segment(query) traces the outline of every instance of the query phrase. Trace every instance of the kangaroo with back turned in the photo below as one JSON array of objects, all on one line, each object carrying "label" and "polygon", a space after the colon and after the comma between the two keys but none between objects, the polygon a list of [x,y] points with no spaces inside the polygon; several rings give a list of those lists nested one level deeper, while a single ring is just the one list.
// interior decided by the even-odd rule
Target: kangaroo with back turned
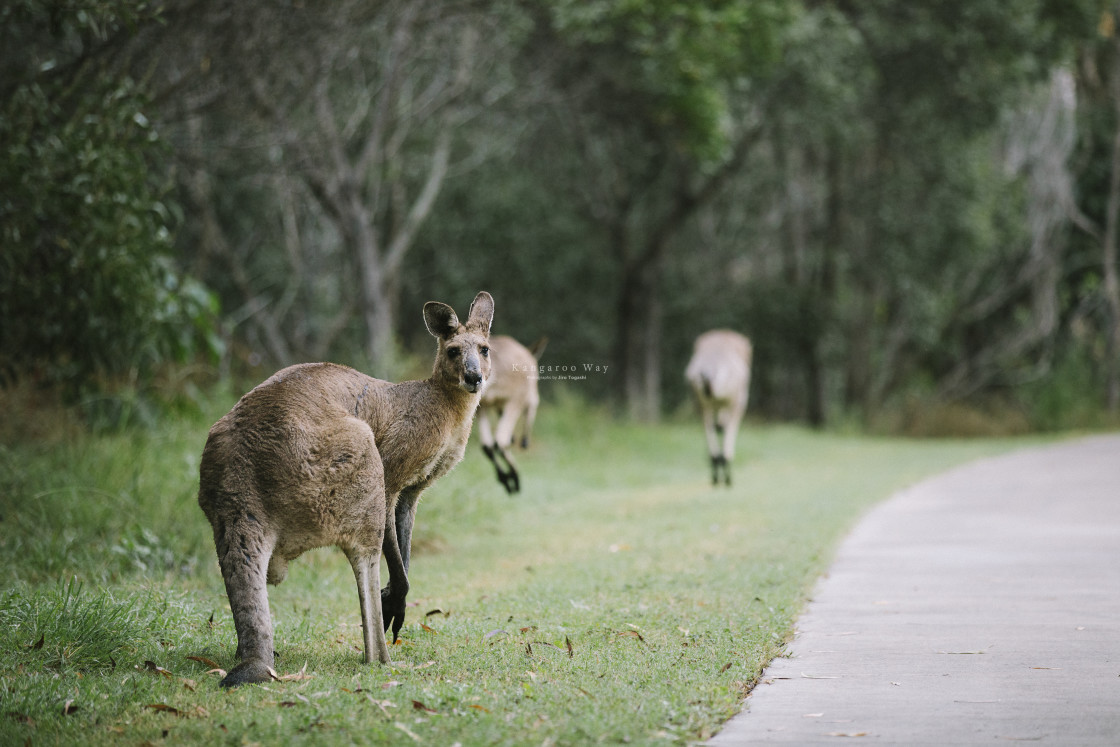
[{"label": "kangaroo with back turned", "polygon": [[[394,641],[404,620],[412,527],[420,493],[462,460],[483,384],[490,373],[489,333],[493,315],[493,298],[483,291],[475,297],[465,324],[446,303],[430,302],[424,306],[425,325],[439,343],[432,374],[427,380],[390,384],[346,367],[327,363],[301,364],[285,368],[249,392],[211,428],[200,465],[199,504],[212,525],[218,557],[237,632],[239,662],[220,683],[227,687],[272,679],[274,650],[266,584],[279,584],[286,576],[288,562],[314,547],[336,545],[347,555],[357,583],[366,661],[390,662],[385,632],[392,624]],[[382,551],[389,573],[389,585],[378,593]]]},{"label": "kangaroo with back turned", "polygon": [[713,486],[722,480],[727,485],[731,484],[730,466],[735,452],[735,441],[741,420],[747,407],[752,359],[752,347],[748,338],[734,331],[719,329],[704,333],[696,339],[692,356],[686,370],[686,377],[693,389],[701,408],[711,463]]}]

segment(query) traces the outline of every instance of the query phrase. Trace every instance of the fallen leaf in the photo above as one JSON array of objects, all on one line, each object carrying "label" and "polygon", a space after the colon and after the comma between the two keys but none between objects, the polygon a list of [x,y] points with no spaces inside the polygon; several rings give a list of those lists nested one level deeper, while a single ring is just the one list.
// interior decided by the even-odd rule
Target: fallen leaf
[{"label": "fallen leaf", "polygon": [[620,636],[636,637],[639,641],[644,642],[644,639],[640,633],[634,630],[628,631],[623,631],[618,634]]},{"label": "fallen leaf", "polygon": [[831,732],[825,736],[840,737],[863,737],[868,736],[868,732]]},{"label": "fallen leaf", "polygon": [[185,656],[186,659],[200,663],[209,668],[214,669],[219,669],[220,667],[217,663],[208,658],[201,656],[195,656]]},{"label": "fallen leaf", "polygon": [[158,703],[154,704],[148,704],[143,707],[153,710],[167,712],[177,716],[181,715],[179,709],[162,703]]},{"label": "fallen leaf", "polygon": [[223,678],[225,677],[227,673],[226,670],[219,668],[214,668],[209,670],[204,674],[215,674]]},{"label": "fallen leaf", "polygon": [[434,615],[442,615],[447,618],[450,614],[450,610],[446,611],[439,608],[435,608],[425,613],[425,617],[430,617]]},{"label": "fallen leaf", "polygon": [[801,718],[819,718],[823,717],[824,713],[820,712],[821,713],[814,713],[804,714]]},{"label": "fallen leaf", "polygon": [[210,630],[212,630],[214,626],[214,613],[212,612],[208,620],[208,626]]},{"label": "fallen leaf", "polygon": [[420,737],[409,729],[403,724],[399,722],[394,722],[394,726],[403,732],[417,742],[421,741]]},{"label": "fallen leaf", "polygon": [[824,676],[810,675],[805,673],[801,673],[801,677],[805,679],[821,680],[825,680],[838,679],[838,676]]},{"label": "fallen leaf", "polygon": [[398,681],[394,680],[391,680],[386,682],[381,685],[381,689],[385,690],[394,687],[400,686],[402,684]]},{"label": "fallen leaf", "polygon": [[420,710],[429,713],[433,714],[437,714],[437,711],[428,707],[421,702],[417,700],[412,700],[412,705],[415,710]]},{"label": "fallen leaf", "polygon": [[192,692],[196,691],[197,684],[195,681],[184,677],[182,681],[185,688]]},{"label": "fallen leaf", "polygon": [[283,701],[277,704],[281,707],[293,707],[298,705],[298,703],[294,701]]},{"label": "fallen leaf", "polygon": [[723,665],[719,671],[721,674],[725,672],[730,669],[733,665],[731,662],[729,662],[724,665]]},{"label": "fallen leaf", "polygon": [[987,652],[980,650],[982,651],[939,651],[938,653],[946,655],[982,655]]},{"label": "fallen leaf", "polygon": [[170,671],[156,664],[150,660],[145,660],[144,665],[146,670],[160,674],[166,677],[172,677],[173,675]]},{"label": "fallen leaf", "polygon": [[70,700],[66,700],[62,708],[62,715],[71,715],[80,709],[75,705],[73,699],[68,699]]},{"label": "fallen leaf", "polygon": [[565,635],[565,644],[567,652],[570,658],[574,657],[574,652],[572,643],[567,635]]},{"label": "fallen leaf", "polygon": [[486,713],[490,713],[489,709],[477,704],[470,704],[469,707]]},{"label": "fallen leaf", "polygon": [[1001,740],[1010,741],[1042,741],[1044,737],[1042,735],[1036,736],[1016,737],[1018,736],[1005,736],[997,735],[996,738]]},{"label": "fallen leaf", "polygon": [[38,650],[43,648],[45,641],[45,634],[42,634],[40,638],[36,643],[32,644],[31,648],[34,650]]},{"label": "fallen leaf", "polygon": [[484,636],[483,640],[487,640],[498,635],[509,634],[504,630],[500,629],[496,629],[489,632]]},{"label": "fallen leaf", "polygon": [[279,677],[279,681],[287,682],[288,681],[300,681],[312,679],[314,675],[308,675],[306,672],[307,663],[305,662],[303,666],[299,672],[283,675]]},{"label": "fallen leaf", "polygon": [[367,693],[366,696],[370,703],[379,707],[386,718],[392,718],[387,709],[390,707],[396,707],[396,704],[389,700],[377,700]]},{"label": "fallen leaf", "polygon": [[427,625],[421,622],[420,627],[426,632],[435,634],[436,632],[434,629]]}]

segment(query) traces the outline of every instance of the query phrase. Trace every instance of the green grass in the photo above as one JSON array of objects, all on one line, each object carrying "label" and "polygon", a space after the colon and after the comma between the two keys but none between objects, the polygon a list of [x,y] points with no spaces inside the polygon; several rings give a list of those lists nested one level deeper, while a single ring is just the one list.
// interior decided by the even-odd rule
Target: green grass
[{"label": "green grass", "polygon": [[390,667],[362,665],[358,604],[349,565],[337,549],[316,550],[293,562],[287,582],[270,590],[281,681],[222,692],[211,666],[232,667],[235,635],[205,520],[196,504],[197,466],[208,422],[176,422],[149,432],[81,438],[49,449],[29,444],[0,447],[0,561],[6,570],[0,606],[0,744],[282,744],[580,745],[589,743],[682,744],[704,740],[733,714],[767,662],[781,653],[807,595],[844,534],[869,506],[918,479],[970,459],[1007,450],[1023,440],[915,441],[817,433],[794,427],[748,425],[741,434],[733,488],[711,489],[700,427],[692,422],[647,426],[625,424],[572,404],[542,411],[535,446],[521,457],[523,493],[507,497],[475,443],[460,466],[425,496],[417,520],[410,615]]}]

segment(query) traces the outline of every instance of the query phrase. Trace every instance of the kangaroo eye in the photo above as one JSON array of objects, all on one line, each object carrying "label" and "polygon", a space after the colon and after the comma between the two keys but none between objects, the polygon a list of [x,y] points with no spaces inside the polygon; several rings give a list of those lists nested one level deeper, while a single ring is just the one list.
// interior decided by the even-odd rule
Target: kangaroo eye
[{"label": "kangaroo eye", "polygon": [[455,347],[451,348],[448,348],[447,353],[448,357],[453,359],[458,357],[461,352],[459,348]]},{"label": "kangaroo eye", "polygon": [[485,346],[481,346],[483,347],[480,347],[480,354],[484,357],[488,357],[490,351],[489,347]]}]

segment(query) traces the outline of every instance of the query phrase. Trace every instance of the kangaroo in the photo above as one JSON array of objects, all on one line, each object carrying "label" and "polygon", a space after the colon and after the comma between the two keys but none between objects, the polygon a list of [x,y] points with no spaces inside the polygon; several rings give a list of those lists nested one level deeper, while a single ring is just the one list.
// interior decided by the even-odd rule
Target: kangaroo
[{"label": "kangaroo", "polygon": [[686,370],[686,377],[695,392],[701,408],[711,461],[713,485],[719,485],[721,469],[725,485],[731,485],[730,463],[734,455],[735,441],[741,419],[747,407],[752,356],[751,342],[744,335],[728,330],[713,330],[700,335],[695,341],[693,354]]},{"label": "kangaroo", "polygon": [[[279,584],[286,576],[288,562],[311,548],[338,545],[351,564],[357,584],[364,643],[364,662],[391,663],[385,634],[392,621],[394,641],[403,623],[411,533],[419,494],[462,459],[484,383],[491,370],[488,348],[494,301],[487,292],[478,293],[464,325],[449,305],[429,301],[422,310],[427,329],[439,341],[432,375],[426,380],[390,384],[343,366],[327,363],[298,364],[281,370],[243,396],[233,409],[211,427],[200,464],[199,503],[213,530],[217,554],[237,632],[239,662],[220,682],[226,688],[273,678],[273,638],[266,584]],[[380,590],[380,555],[384,553],[390,577],[387,587]]]},{"label": "kangaroo", "polygon": [[[498,479],[510,495],[520,491],[519,475],[510,450],[516,428],[521,423],[521,448],[528,448],[530,435],[539,403],[537,363],[547,344],[547,338],[541,338],[529,350],[511,337],[500,334],[490,340],[492,373],[483,390],[478,417],[480,438],[484,452],[496,468]],[[491,417],[496,421],[496,433],[491,424]]]}]

